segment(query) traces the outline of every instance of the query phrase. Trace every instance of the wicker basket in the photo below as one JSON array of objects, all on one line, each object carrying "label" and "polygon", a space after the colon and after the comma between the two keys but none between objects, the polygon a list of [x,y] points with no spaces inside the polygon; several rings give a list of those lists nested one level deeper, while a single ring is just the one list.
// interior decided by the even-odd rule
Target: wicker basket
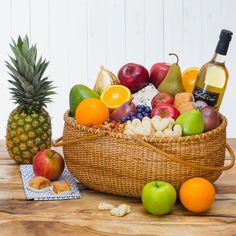
[{"label": "wicker basket", "polygon": [[[181,185],[186,179],[197,176],[206,178],[213,183],[221,174],[223,170],[230,169],[234,164],[235,157],[233,151],[226,143],[226,131],[227,121],[225,117],[221,115],[221,125],[217,128],[204,134],[177,138],[168,138],[128,136],[121,133],[110,132],[84,126],[77,125],[74,119],[70,118],[67,111],[64,116],[65,123],[64,128],[63,137],[56,140],[53,146],[63,146],[63,151],[67,166],[73,175],[83,184],[94,190],[125,196],[136,197],[140,197],[142,188],[146,183],[152,180],[162,180],[172,183],[178,192]],[[224,167],[225,153],[226,147],[231,155],[231,163]]]}]

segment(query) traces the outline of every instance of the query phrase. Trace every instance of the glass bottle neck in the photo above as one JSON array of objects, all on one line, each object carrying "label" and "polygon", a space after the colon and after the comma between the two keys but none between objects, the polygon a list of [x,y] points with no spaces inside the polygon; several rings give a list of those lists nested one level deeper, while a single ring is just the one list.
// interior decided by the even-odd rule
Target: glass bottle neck
[{"label": "glass bottle neck", "polygon": [[226,55],[225,57],[225,55],[220,55],[222,54],[215,53],[212,59],[212,61],[219,63],[220,63],[224,64],[225,60]]}]

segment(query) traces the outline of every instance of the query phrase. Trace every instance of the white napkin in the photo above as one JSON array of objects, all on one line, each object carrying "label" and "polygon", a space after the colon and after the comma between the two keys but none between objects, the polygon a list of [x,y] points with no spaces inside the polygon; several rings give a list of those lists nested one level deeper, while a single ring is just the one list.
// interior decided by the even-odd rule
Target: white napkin
[{"label": "white napkin", "polygon": [[34,174],[32,165],[20,165],[20,170],[22,178],[25,193],[28,200],[54,200],[75,199],[79,199],[81,196],[76,182],[72,175],[70,173],[66,166],[65,167],[64,171],[60,178],[59,177],[58,181],[67,181],[71,186],[72,190],[68,195],[68,193],[57,195],[53,194],[51,190],[48,188],[39,192],[34,191],[28,188],[28,183],[30,179],[34,177]]}]

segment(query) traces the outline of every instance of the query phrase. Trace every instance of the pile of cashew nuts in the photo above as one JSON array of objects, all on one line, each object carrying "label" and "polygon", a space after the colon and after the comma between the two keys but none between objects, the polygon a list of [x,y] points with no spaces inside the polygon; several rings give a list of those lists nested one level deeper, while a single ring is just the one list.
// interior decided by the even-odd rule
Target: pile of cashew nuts
[{"label": "pile of cashew nuts", "polygon": [[120,217],[125,216],[125,215],[130,213],[131,212],[131,208],[130,206],[126,204],[122,204],[117,207],[115,207],[111,204],[105,202],[101,202],[98,206],[98,209],[102,211],[106,211],[107,210],[111,212],[109,213],[113,216],[117,216]]}]

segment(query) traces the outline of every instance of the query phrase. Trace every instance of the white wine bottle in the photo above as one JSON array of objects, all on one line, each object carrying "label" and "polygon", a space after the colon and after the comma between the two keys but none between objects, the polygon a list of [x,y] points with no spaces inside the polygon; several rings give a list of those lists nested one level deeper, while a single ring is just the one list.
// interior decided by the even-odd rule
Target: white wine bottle
[{"label": "white wine bottle", "polygon": [[225,66],[225,59],[232,36],[233,32],[223,29],[220,34],[219,40],[213,58],[207,63],[202,66],[199,72],[193,92],[193,95],[196,101],[201,100],[205,102],[210,106],[213,107],[218,111],[219,109],[224,95],[228,80],[228,71]]}]

